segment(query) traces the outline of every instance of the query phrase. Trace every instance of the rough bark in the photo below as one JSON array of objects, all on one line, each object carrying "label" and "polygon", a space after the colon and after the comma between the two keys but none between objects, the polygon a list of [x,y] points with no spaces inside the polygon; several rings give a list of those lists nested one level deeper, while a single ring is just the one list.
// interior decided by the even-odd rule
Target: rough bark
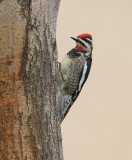
[{"label": "rough bark", "polygon": [[56,21],[60,0],[0,0],[0,159],[3,160],[63,160],[62,153],[60,126],[58,122],[56,100],[56,63],[57,57],[55,36],[56,28]]}]

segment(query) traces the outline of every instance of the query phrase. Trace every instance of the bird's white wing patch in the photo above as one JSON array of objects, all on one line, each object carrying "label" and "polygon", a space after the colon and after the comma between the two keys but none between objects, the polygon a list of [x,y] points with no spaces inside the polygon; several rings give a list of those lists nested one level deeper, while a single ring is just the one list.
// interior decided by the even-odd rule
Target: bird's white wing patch
[{"label": "bird's white wing patch", "polygon": [[88,66],[87,65],[87,60],[84,65],[82,76],[79,84],[79,92],[81,90],[83,82],[84,82],[86,73],[87,71]]}]

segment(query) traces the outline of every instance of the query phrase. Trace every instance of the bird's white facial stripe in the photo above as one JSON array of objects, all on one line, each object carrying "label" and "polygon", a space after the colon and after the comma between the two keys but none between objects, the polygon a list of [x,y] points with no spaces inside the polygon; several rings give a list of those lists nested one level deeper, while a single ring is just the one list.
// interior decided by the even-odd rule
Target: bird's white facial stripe
[{"label": "bird's white facial stripe", "polygon": [[85,79],[85,75],[87,71],[88,65],[87,67],[87,62],[85,62],[83,71],[81,79],[79,85],[79,92],[81,90],[82,86],[83,83]]},{"label": "bird's white facial stripe", "polygon": [[83,40],[79,38],[79,42],[80,40],[87,48],[89,46],[88,43],[87,43]]},{"label": "bird's white facial stripe", "polygon": [[[83,40],[79,38],[78,37],[79,41],[80,41],[85,45],[87,52],[91,52],[91,45]],[[88,41],[92,42],[92,39],[91,41],[88,37],[87,40],[90,40]]]},{"label": "bird's white facial stripe", "polygon": [[86,38],[86,39],[92,43],[92,40],[88,38]]}]

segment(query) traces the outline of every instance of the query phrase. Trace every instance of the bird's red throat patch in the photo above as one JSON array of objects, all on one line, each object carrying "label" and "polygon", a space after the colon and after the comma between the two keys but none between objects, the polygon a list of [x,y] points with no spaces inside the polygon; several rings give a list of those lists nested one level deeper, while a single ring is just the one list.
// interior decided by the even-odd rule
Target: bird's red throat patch
[{"label": "bird's red throat patch", "polygon": [[79,47],[78,45],[74,48],[80,51],[84,50],[84,47],[80,45]]}]

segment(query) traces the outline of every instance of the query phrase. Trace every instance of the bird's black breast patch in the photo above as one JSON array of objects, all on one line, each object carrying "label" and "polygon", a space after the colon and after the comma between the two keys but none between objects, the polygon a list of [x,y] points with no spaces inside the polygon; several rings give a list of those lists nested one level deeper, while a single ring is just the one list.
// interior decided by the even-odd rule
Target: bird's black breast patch
[{"label": "bird's black breast patch", "polygon": [[70,58],[77,58],[81,56],[82,54],[83,53],[76,51],[78,50],[74,48],[67,53],[67,54],[69,57]]}]

